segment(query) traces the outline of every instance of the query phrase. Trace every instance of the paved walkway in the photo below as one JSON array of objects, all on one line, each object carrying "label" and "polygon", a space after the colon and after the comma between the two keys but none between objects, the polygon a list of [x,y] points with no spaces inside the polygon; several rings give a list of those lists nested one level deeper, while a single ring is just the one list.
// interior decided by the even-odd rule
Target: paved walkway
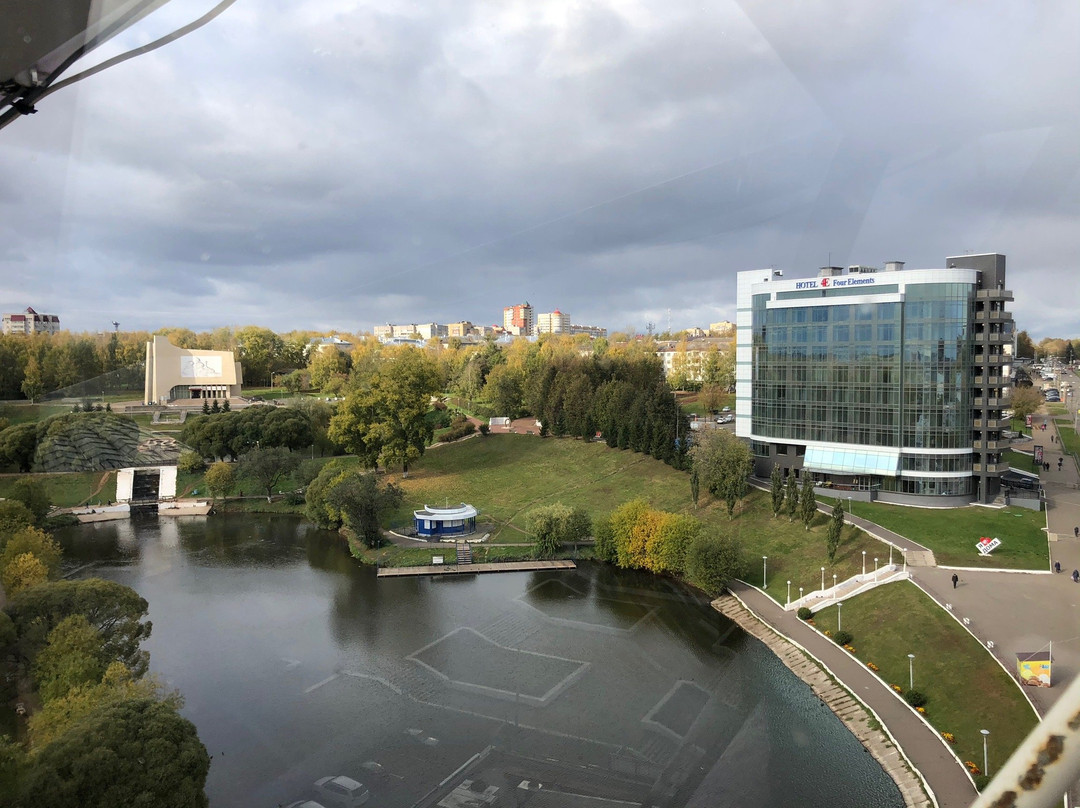
[{"label": "paved walkway", "polygon": [[861,663],[799,619],[795,613],[786,611],[770,597],[743,582],[735,582],[728,588],[765,623],[785,636],[794,640],[823,662],[846,688],[874,711],[907,756],[929,784],[941,808],[967,808],[978,795],[966,774],[935,731],[925,723],[875,675]]},{"label": "paved walkway", "polygon": [[540,560],[535,561],[475,563],[458,565],[452,564],[400,567],[380,567],[377,572],[377,577],[395,577],[464,574],[493,573],[542,570],[575,569],[577,564],[571,560]]}]

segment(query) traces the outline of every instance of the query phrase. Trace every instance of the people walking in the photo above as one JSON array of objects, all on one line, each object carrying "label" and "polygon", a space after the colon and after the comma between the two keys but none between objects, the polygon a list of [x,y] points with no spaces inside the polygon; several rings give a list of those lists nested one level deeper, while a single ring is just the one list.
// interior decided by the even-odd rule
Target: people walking
[{"label": "people walking", "polygon": [[1060,573],[1061,570],[1061,566],[1060,561],[1055,561],[1054,566],[1055,573]]},{"label": "people walking", "polygon": [[1076,583],[1080,583],[1080,570],[1074,569],[1072,573],[1072,580]]},{"label": "people walking", "polygon": [[1076,526],[1075,528],[1074,526],[1074,538],[1080,538],[1080,526]]},{"label": "people walking", "polygon": [[953,588],[956,589],[958,584],[959,579],[958,574],[954,573],[951,578],[952,582]]}]

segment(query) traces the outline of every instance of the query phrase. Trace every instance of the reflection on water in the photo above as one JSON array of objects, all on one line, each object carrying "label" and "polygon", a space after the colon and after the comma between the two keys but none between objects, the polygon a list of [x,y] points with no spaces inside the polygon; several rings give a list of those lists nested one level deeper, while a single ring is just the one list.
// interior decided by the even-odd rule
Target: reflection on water
[{"label": "reflection on water", "polygon": [[186,711],[213,757],[207,788],[213,808],[283,804],[315,796],[313,782],[324,775],[345,774],[368,785],[374,805],[405,808],[491,798],[504,805],[526,805],[540,792],[518,787],[522,782],[543,783],[544,798],[574,804],[565,794],[587,794],[628,803],[673,806],[902,806],[896,787],[827,709],[758,642],[748,638],[692,591],[665,579],[592,564],[575,571],[377,580],[373,569],[357,566],[337,536],[283,516],[224,515],[108,523],[70,528],[61,535],[68,567],[127,583],[148,600],[155,631],[148,644],[152,667],[186,695]]}]

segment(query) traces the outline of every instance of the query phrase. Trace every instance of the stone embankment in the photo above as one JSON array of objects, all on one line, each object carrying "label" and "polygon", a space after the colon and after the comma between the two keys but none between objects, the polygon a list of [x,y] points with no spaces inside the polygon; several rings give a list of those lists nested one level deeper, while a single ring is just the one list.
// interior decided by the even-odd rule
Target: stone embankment
[{"label": "stone embankment", "polygon": [[779,634],[756,617],[735,597],[729,594],[725,594],[712,602],[713,607],[763,643],[829,707],[878,762],[897,785],[908,808],[926,808],[935,804],[927,794],[923,783],[908,765],[895,744],[884,732],[879,721],[871,714],[868,708],[843,687],[814,660],[787,638]]}]

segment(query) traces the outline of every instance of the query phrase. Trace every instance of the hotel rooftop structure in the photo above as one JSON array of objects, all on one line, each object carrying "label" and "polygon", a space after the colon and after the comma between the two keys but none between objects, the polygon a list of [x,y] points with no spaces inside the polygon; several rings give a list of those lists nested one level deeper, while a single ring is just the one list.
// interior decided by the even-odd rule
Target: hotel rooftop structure
[{"label": "hotel rooftop structure", "polygon": [[737,281],[736,434],[750,440],[757,476],[768,477],[776,464],[784,473],[811,474],[817,485],[833,488],[842,497],[939,506],[992,501],[998,496],[1008,441],[1004,439],[1014,341],[1014,320],[1005,306],[1014,298],[1005,288],[1005,255],[988,254],[947,257],[944,269],[905,269],[903,262],[889,262],[881,269],[867,266],[825,267],[815,277],[789,279],[772,269],[739,272]]}]

